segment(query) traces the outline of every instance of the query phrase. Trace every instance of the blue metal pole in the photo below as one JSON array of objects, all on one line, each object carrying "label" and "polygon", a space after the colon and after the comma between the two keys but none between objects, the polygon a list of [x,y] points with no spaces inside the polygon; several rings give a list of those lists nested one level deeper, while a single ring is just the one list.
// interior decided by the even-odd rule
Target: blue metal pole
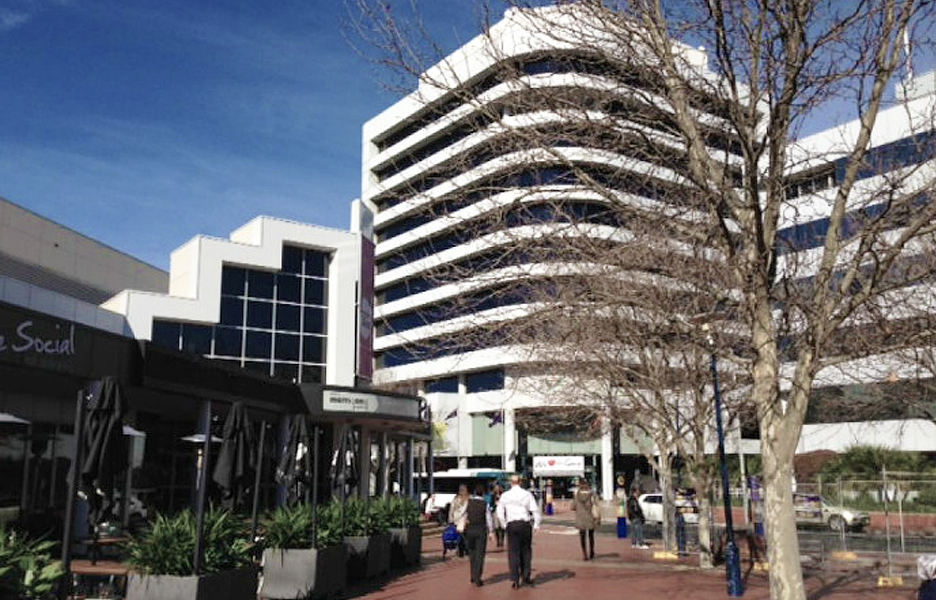
[{"label": "blue metal pole", "polygon": [[717,357],[713,350],[711,357],[711,368],[713,380],[718,444],[718,455],[722,479],[726,534],[727,538],[725,553],[726,573],[728,584],[728,596],[733,597],[743,596],[744,590],[741,574],[739,550],[734,537],[730,492],[729,475],[725,452],[720,390],[718,382],[717,365]]}]

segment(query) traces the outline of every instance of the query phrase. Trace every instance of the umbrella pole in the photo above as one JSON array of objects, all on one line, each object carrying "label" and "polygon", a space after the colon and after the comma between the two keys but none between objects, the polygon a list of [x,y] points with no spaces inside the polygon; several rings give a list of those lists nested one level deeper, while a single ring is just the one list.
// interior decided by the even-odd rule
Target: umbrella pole
[{"label": "umbrella pole", "polygon": [[82,452],[84,441],[85,404],[84,390],[79,390],[77,395],[74,431],[75,443],[75,456],[72,466],[72,477],[68,487],[68,496],[66,502],[65,521],[63,525],[62,550],[62,566],[65,574],[60,585],[60,597],[65,598],[69,592],[71,577],[70,567],[72,551],[73,523],[75,511],[75,503],[80,475],[82,456]]},{"label": "umbrella pole", "polygon": [[312,546],[314,549],[317,545],[317,516],[318,494],[319,464],[319,435],[320,433],[318,425],[315,424],[313,434],[313,470],[312,493]]},{"label": "umbrella pole", "polygon": [[253,491],[252,511],[251,532],[251,541],[255,540],[258,520],[259,499],[260,485],[263,465],[265,437],[267,425],[266,421],[262,421],[260,431],[254,482]]},{"label": "umbrella pole", "polygon": [[126,435],[125,440],[127,443],[127,466],[125,476],[122,496],[121,517],[121,522],[124,535],[127,532],[130,520],[129,510],[130,504],[130,497],[132,486],[133,452],[133,437],[127,439]]},{"label": "umbrella pole", "polygon": [[211,435],[211,402],[206,400],[202,405],[202,427],[204,435],[203,451],[197,476],[197,489],[196,509],[197,531],[196,546],[193,561],[193,574],[197,575],[201,570],[204,551],[203,537],[205,505],[208,479],[207,474],[209,466]]}]

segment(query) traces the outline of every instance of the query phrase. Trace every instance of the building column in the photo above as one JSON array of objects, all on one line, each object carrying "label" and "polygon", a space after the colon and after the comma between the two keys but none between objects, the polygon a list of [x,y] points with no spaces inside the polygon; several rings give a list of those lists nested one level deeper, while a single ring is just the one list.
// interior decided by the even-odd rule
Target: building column
[{"label": "building column", "polygon": [[389,495],[388,490],[388,463],[387,459],[388,445],[388,434],[385,430],[378,433],[378,465],[376,493],[379,497],[386,497]]},{"label": "building column", "polygon": [[368,428],[361,426],[359,430],[360,434],[358,453],[359,477],[358,481],[359,497],[366,500],[370,497],[370,489],[371,443],[371,434]]},{"label": "building column", "polygon": [[516,454],[517,450],[516,443],[515,409],[505,407],[504,412],[503,427],[504,431],[503,454],[503,469],[510,472],[516,471]]},{"label": "building column", "polygon": [[601,431],[601,495],[601,499],[608,500],[614,497],[614,451],[613,438],[614,428],[609,418],[603,416],[602,420]]}]

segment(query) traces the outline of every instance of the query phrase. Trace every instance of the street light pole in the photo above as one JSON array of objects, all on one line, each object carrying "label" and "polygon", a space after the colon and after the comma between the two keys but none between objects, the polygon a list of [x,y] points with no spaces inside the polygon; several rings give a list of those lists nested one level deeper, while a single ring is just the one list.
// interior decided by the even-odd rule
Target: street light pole
[{"label": "street light pole", "polygon": [[726,536],[727,538],[725,552],[726,574],[728,582],[728,597],[741,597],[745,591],[741,578],[740,557],[739,550],[734,537],[728,466],[725,453],[724,434],[721,405],[721,398],[718,380],[717,363],[714,340],[707,324],[702,329],[706,334],[711,354],[711,368],[714,391],[717,434],[718,440],[718,456],[721,472],[725,518]]}]

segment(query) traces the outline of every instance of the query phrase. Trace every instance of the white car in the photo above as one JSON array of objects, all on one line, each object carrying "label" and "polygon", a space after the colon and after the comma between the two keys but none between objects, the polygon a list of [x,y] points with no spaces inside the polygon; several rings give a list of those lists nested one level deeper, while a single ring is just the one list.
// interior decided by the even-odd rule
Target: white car
[{"label": "white car", "polygon": [[[663,497],[662,493],[649,493],[638,496],[638,502],[644,515],[645,521],[649,523],[663,523]],[[694,499],[690,497],[677,497],[675,500],[675,506],[683,515],[686,523],[693,524],[698,523],[698,506]]]}]

